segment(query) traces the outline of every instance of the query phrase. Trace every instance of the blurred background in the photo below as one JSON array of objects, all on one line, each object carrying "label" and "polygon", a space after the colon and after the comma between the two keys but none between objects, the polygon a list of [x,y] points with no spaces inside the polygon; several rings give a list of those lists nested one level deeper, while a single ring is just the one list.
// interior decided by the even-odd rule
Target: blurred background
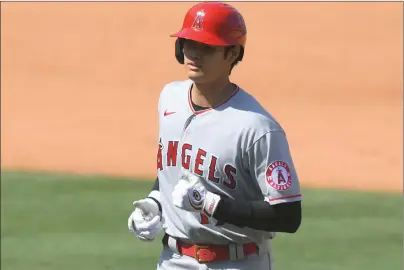
[{"label": "blurred background", "polygon": [[[186,79],[184,70],[174,58],[174,40],[168,36],[179,30],[186,12],[195,2],[97,2],[21,3],[1,2],[1,239],[2,249],[1,266],[5,269],[154,269],[161,249],[159,240],[147,245],[140,243],[127,232],[126,220],[130,213],[132,201],[147,195],[155,175],[157,141],[157,101],[162,87],[170,81]],[[286,130],[292,153],[304,191],[305,209],[303,226],[296,235],[281,235],[274,241],[276,270],[296,268],[302,269],[400,269],[402,249],[402,225],[401,210],[403,129],[402,108],[403,68],[403,3],[361,2],[229,2],[243,14],[248,32],[245,58],[233,71],[231,79],[257,98],[279,121]]]}]

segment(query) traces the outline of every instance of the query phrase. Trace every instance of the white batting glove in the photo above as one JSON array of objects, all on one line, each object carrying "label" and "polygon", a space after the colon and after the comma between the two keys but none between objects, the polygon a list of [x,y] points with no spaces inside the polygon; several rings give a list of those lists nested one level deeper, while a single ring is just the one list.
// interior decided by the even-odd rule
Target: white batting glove
[{"label": "white batting glove", "polygon": [[220,200],[220,196],[211,192],[207,191],[201,182],[199,177],[187,171],[184,171],[183,175],[175,187],[172,193],[173,202],[175,206],[181,209],[192,212],[204,212],[208,217],[212,217],[215,211]]},{"label": "white batting glove", "polygon": [[145,199],[134,201],[132,205],[136,208],[131,214],[128,219],[128,228],[130,232],[134,233],[137,238],[143,241],[150,241],[154,240],[156,236],[162,229],[162,220],[161,213],[159,209],[158,205],[153,199],[149,198],[145,198]]}]

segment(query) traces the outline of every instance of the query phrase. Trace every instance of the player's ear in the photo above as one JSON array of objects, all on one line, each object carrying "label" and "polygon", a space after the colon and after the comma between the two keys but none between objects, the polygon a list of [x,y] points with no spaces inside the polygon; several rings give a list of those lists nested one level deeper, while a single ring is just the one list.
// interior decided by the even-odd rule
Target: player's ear
[{"label": "player's ear", "polygon": [[240,46],[231,46],[227,48],[226,54],[227,60],[231,63],[233,63],[239,57],[240,53]]}]

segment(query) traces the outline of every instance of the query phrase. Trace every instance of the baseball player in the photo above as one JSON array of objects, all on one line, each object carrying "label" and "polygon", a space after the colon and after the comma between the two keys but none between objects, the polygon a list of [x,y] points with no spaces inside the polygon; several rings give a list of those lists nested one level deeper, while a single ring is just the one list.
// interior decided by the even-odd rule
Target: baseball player
[{"label": "baseball player", "polygon": [[128,220],[128,229],[143,241],[152,241],[160,231],[164,230],[162,252],[157,266],[159,270],[194,269],[246,269],[253,270],[272,269],[270,242],[276,232],[295,233],[301,224],[301,198],[299,182],[290,152],[288,142],[283,128],[259,103],[256,99],[229,79],[233,67],[243,59],[246,41],[246,26],[242,16],[237,10],[228,4],[216,2],[205,2],[194,5],[186,14],[181,31],[171,36],[176,38],[175,53],[178,62],[186,68],[188,80],[168,83],[162,90],[158,104],[159,126],[159,140],[157,156],[157,178],[153,189],[146,198],[133,202],[134,209]]}]

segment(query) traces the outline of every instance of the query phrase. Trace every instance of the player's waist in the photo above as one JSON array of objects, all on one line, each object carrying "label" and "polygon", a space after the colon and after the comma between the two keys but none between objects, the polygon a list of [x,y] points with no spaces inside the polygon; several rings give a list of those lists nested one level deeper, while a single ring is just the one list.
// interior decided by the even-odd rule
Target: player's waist
[{"label": "player's waist", "polygon": [[253,255],[259,256],[261,254],[268,252],[268,244],[267,240],[262,243],[255,243],[253,242],[241,244],[237,243],[221,244],[197,243],[193,243],[185,242],[178,238],[173,237],[166,233],[162,240],[163,245],[180,254],[191,257],[195,259],[200,263],[205,263],[210,262],[232,260],[240,260]]},{"label": "player's waist", "polygon": [[194,243],[205,243],[221,245],[229,242],[242,243],[248,243],[252,242],[256,243],[260,243],[274,238],[275,234],[268,232],[255,230],[248,228],[240,228],[226,224],[222,226],[214,227],[207,225],[205,226],[200,224],[196,221],[191,220],[191,217],[187,217],[187,222],[185,225],[178,220],[175,223],[169,222],[167,218],[164,229],[166,233],[175,238],[184,239],[188,240],[189,238]]}]

